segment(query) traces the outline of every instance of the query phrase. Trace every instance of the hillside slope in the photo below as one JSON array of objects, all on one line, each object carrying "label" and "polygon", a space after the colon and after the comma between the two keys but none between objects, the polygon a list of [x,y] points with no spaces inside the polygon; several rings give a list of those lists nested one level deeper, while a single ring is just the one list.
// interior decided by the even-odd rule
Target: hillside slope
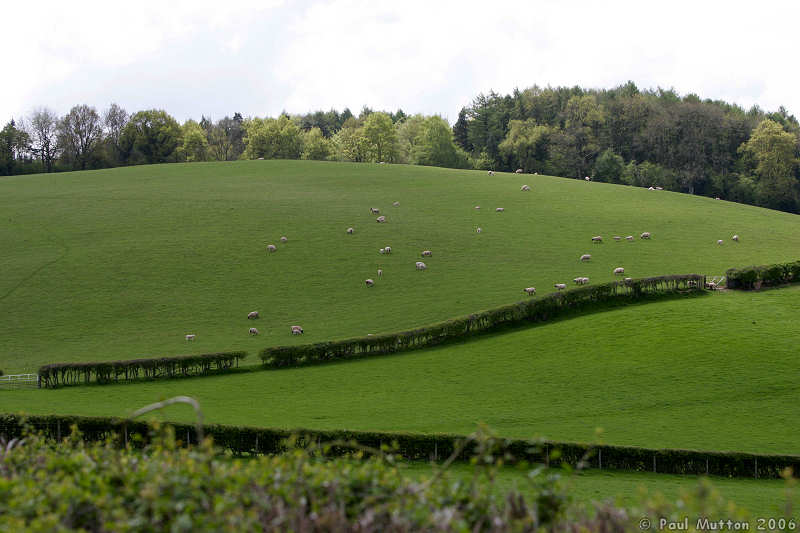
[{"label": "hillside slope", "polygon": [[[241,349],[254,352],[266,345],[317,341],[405,329],[520,300],[523,287],[534,286],[542,293],[579,275],[596,282],[611,279],[613,267],[623,266],[631,277],[687,272],[722,274],[727,267],[796,259],[800,248],[800,216],[680,194],[541,176],[498,174],[409,166],[282,161],[243,161],[239,162],[131,167],[97,171],[0,179],[0,368],[7,372],[30,371],[45,362],[110,359]],[[644,230],[653,233],[652,241],[612,242],[611,235],[637,235]],[[434,251],[425,273],[414,270],[423,249]],[[378,225],[368,207],[379,207],[389,222]],[[300,339],[288,334],[291,324],[301,324],[307,333]],[[247,321],[248,311],[259,310],[261,320]],[[607,242],[591,245],[590,237],[600,234]],[[388,244],[394,251],[388,257],[377,252]],[[578,262],[584,252],[593,254],[591,263]],[[251,325],[261,330],[258,338],[247,335]],[[195,343],[184,342],[187,332],[198,335]],[[374,288],[364,287],[365,278],[377,279]],[[279,248],[273,255],[264,250],[271,242]],[[728,239],[736,232],[742,237],[738,245]],[[532,192],[520,192],[521,184],[530,184]]]}]

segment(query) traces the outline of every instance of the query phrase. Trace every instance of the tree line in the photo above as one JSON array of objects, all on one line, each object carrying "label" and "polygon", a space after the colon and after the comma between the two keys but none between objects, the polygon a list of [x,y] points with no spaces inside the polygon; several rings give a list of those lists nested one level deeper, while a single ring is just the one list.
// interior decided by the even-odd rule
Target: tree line
[{"label": "tree line", "polygon": [[800,212],[799,122],[782,107],[777,112],[766,112],[755,106],[748,110],[721,100],[701,100],[695,93],[681,96],[671,89],[641,90],[630,82],[612,89],[585,89],[578,87],[532,87],[506,95],[480,94],[462,110],[452,128],[441,116],[406,115],[403,111],[383,112],[364,107],[356,117],[349,109],[270,117],[243,117],[240,112],[214,121],[205,117],[180,124],[164,110],[145,110],[130,114],[115,103],[101,113],[89,105],[74,106],[63,118],[44,107],[20,121],[10,121],[0,132],[0,175],[102,168],[137,164],[248,159],[301,159],[400,163],[472,169],[533,172],[581,179],[589,175],[595,180],[705,195],[792,212]]}]

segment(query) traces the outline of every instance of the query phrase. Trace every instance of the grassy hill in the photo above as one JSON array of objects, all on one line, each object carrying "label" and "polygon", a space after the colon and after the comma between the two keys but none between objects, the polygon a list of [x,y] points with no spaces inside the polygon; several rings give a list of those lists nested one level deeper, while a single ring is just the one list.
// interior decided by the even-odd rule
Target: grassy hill
[{"label": "grassy hill", "polygon": [[[325,340],[405,329],[519,300],[524,286],[536,286],[542,294],[580,274],[596,282],[611,279],[613,267],[623,266],[631,277],[692,272],[719,274],[731,266],[796,259],[800,244],[800,217],[753,207],[665,192],[540,176],[499,174],[408,166],[281,161],[246,161],[230,163],[147,166],[0,179],[0,368],[8,372],[32,371],[45,362],[131,358],[141,356],[243,349],[253,352],[268,345]],[[611,235],[637,235],[644,230],[653,233],[652,241],[612,242]],[[415,271],[414,264],[423,248],[434,251],[426,272]],[[369,290],[363,282],[381,267],[385,275]],[[302,324],[306,332],[302,339],[289,335],[289,325]],[[375,206],[389,219],[379,225],[367,209]],[[245,319],[250,310],[258,310],[262,318],[254,323]],[[592,246],[590,237],[603,234],[606,243]],[[390,256],[379,255],[378,249],[389,244],[394,250]],[[582,264],[577,260],[582,253],[592,253],[592,262]],[[251,325],[262,331],[258,338],[247,335]],[[273,242],[279,249],[268,256],[264,247]],[[195,343],[185,343],[186,333],[197,334]],[[728,239],[736,232],[742,237],[738,245]],[[521,184],[530,184],[532,192],[520,192]],[[344,233],[352,225],[355,235]]]},{"label": "grassy hill", "polygon": [[[798,357],[794,330],[800,297],[800,287],[752,293],[728,292],[625,307],[425,350],[329,365],[233,375],[121,385],[21,391],[3,394],[4,411],[123,416],[138,407],[182,393],[199,399],[208,422],[270,427],[468,433],[483,421],[503,436],[520,438],[543,436],[556,440],[595,442],[595,428],[603,428],[604,443],[654,447],[800,454],[793,421],[800,415],[797,399]],[[194,414],[186,407],[167,410],[168,419],[191,422]]]}]

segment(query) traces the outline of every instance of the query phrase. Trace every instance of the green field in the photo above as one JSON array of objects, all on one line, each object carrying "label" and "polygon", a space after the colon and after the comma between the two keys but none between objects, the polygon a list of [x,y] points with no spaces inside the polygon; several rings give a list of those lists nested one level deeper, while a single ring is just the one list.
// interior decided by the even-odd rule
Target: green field
[{"label": "green field", "polygon": [[[722,274],[727,267],[795,259],[800,246],[799,216],[682,194],[540,176],[499,174],[410,166],[281,161],[243,161],[230,163],[143,166],[97,171],[3,178],[0,191],[0,369],[10,372],[32,371],[47,362],[98,360],[243,349],[254,353],[265,345],[326,340],[406,329],[520,300],[524,286],[537,286],[540,294],[577,276],[588,276],[595,282],[610,280],[613,267],[623,266],[632,277],[678,273]],[[612,242],[611,235],[637,235],[644,230],[653,233],[652,241]],[[414,264],[423,248],[434,251],[426,272],[415,271]],[[367,209],[379,206],[389,223],[379,225]],[[288,334],[291,324],[302,324],[306,333],[301,340]],[[375,278],[379,266],[385,275],[369,290],[363,279]],[[258,310],[263,318],[256,323],[245,319],[250,310]],[[582,253],[592,253],[593,261],[583,265],[577,260]],[[600,233],[607,243],[592,246],[590,237]],[[267,256],[264,246],[275,242],[279,252]],[[389,244],[393,255],[381,256],[377,250]],[[258,337],[247,336],[253,324],[263,333]],[[193,345],[184,341],[187,332],[198,335]],[[738,245],[728,239],[736,232],[742,237]],[[530,193],[519,192],[523,183],[534,188]],[[344,233],[349,225],[356,229],[351,237]],[[287,245],[277,242],[282,234],[289,238]]]},{"label": "green field", "polygon": [[[729,292],[624,307],[426,350],[320,366],[190,379],[3,393],[4,411],[122,416],[143,405],[181,393],[198,398],[209,422],[269,427],[469,433],[482,421],[505,437],[543,436],[554,440],[595,442],[595,428],[603,428],[602,442],[637,446],[800,454],[794,421],[800,415],[797,338],[794,333],[800,298],[800,287],[755,293]],[[167,416],[184,422],[193,419],[188,409],[175,407]]]}]

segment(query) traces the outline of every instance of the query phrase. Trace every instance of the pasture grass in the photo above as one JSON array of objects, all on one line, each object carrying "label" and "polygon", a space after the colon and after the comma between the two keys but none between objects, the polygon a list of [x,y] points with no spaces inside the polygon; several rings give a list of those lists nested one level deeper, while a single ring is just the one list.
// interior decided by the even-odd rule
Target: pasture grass
[{"label": "pasture grass", "polygon": [[[579,275],[596,282],[611,280],[613,267],[623,266],[632,277],[679,273],[723,274],[728,267],[797,259],[800,242],[800,216],[676,193],[533,175],[495,174],[415,166],[286,161],[241,161],[237,162],[156,165],[0,179],[0,368],[7,373],[35,371],[43,363],[247,350],[254,364],[256,352],[264,346],[335,339],[408,329],[523,299],[522,288],[535,285],[541,295]],[[611,235],[637,235],[644,230],[653,233],[652,241],[612,242]],[[423,249],[433,250],[426,272],[415,271],[414,263]],[[724,317],[709,324],[705,319],[686,328],[725,330]],[[372,289],[363,285],[381,267],[385,273]],[[389,219],[378,225],[368,209],[375,206]],[[306,334],[294,339],[288,331],[292,324],[302,324]],[[603,234],[606,243],[593,246],[590,237]],[[261,320],[247,321],[248,311],[259,310]],[[593,261],[580,264],[578,257],[591,252]],[[387,257],[377,251],[388,244],[394,251]],[[278,252],[268,255],[265,246],[276,243]],[[250,326],[259,328],[261,336],[248,336]],[[186,333],[198,335],[194,343],[183,341]],[[738,245],[728,239],[736,232],[742,237]],[[515,426],[516,415],[508,415],[506,424]],[[650,337],[648,330],[638,328],[639,336]],[[355,235],[344,234],[348,226],[355,227]],[[527,182],[532,192],[518,190]]]},{"label": "pasture grass", "polygon": [[[15,412],[123,416],[144,405],[175,395],[187,395],[198,398],[208,422],[266,427],[395,431],[469,434],[482,421],[503,437],[522,438],[541,436],[555,440],[688,449],[800,454],[794,422],[800,416],[796,323],[800,286],[757,292],[724,292],[624,307],[527,328],[479,337],[467,342],[400,354],[319,366],[198,378],[117,385],[0,392],[2,411]],[[190,410],[176,407],[166,411],[166,418],[178,421],[192,421]]]}]

